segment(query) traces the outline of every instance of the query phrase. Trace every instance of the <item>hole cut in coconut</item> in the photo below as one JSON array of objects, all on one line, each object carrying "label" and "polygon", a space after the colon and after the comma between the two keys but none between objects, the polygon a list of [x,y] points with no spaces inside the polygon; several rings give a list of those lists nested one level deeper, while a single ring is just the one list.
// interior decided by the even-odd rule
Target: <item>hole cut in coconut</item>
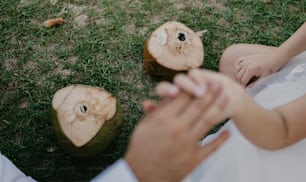
[{"label": "hole cut in coconut", "polygon": [[83,114],[86,114],[88,109],[86,105],[82,105],[80,108],[80,112]]},{"label": "hole cut in coconut", "polygon": [[117,110],[116,106],[117,102],[115,98],[109,93],[103,89],[99,88],[86,86],[82,85],[75,85],[73,86],[65,87],[56,92],[53,98],[52,103],[52,108],[56,111],[57,115],[57,119],[60,127],[64,134],[75,146],[80,147],[86,144],[99,132],[100,128],[104,125],[106,121],[110,120],[115,114]]},{"label": "hole cut in coconut", "polygon": [[186,39],[186,35],[185,34],[180,32],[178,35],[178,39],[181,41],[185,41]]}]

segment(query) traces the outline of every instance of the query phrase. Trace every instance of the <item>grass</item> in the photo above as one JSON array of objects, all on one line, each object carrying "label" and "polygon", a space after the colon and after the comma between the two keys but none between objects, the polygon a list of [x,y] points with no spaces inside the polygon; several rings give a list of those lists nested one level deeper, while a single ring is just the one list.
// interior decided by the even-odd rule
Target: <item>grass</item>
[{"label": "grass", "polygon": [[[14,1],[2,0],[0,4],[0,140],[0,151],[9,158],[22,170],[27,174],[40,181],[87,181],[123,155],[126,149],[131,132],[143,114],[140,104],[146,98],[157,98],[152,91],[156,83],[147,75],[142,66],[142,54],[144,42],[150,33],[156,28],[167,21],[173,20],[180,21],[196,31],[205,29],[209,31],[202,39],[205,46],[205,59],[204,68],[217,70],[219,59],[223,49],[234,43],[252,43],[272,45],[277,46],[292,34],[306,19],[305,12],[306,4],[305,0],[285,0],[281,1],[265,0],[244,1],[240,0],[217,0],[197,1],[189,0],[181,1],[177,0],[165,1],[126,1],[98,0],[90,7],[92,0],[71,0],[67,1],[29,0]],[[101,155],[94,159],[86,161],[77,160],[64,153],[58,146],[49,120],[50,106],[53,94],[59,89],[74,83],[103,87],[114,95],[118,97],[123,106],[124,112],[124,124],[119,135]],[[43,20],[62,15],[68,23],[47,30],[42,25]],[[75,18],[81,15],[87,15],[87,22],[75,22]]]}]

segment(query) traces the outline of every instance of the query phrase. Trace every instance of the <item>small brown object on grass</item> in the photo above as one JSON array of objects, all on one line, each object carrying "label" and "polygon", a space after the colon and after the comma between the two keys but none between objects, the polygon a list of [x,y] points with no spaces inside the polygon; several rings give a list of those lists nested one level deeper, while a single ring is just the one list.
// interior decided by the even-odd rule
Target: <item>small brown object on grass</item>
[{"label": "small brown object on grass", "polygon": [[199,67],[203,64],[204,58],[204,51],[202,42],[199,36],[193,31],[189,28],[183,24],[178,22],[167,22],[159,27],[150,35],[145,44],[143,56],[144,64],[145,69],[150,75],[159,80],[172,80],[175,74],[179,72],[185,72],[190,69]]},{"label": "small brown object on grass", "polygon": [[58,25],[64,23],[65,23],[64,19],[60,17],[61,18],[55,18],[44,21],[43,23],[46,28],[50,28],[56,25]]}]

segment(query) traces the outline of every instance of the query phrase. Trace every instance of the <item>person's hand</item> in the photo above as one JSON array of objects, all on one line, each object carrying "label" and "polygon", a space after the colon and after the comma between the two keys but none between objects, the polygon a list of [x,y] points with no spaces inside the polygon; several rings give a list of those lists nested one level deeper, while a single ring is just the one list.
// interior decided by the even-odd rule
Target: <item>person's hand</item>
[{"label": "person's hand", "polygon": [[281,63],[283,62],[279,59],[283,59],[274,54],[275,53],[271,53],[269,54],[261,54],[251,55],[239,58],[235,63],[233,70],[236,75],[236,78],[239,83],[244,87],[251,87],[259,80],[271,74],[277,72],[281,67]]},{"label": "person's hand", "polygon": [[[206,111],[206,116],[210,118],[210,115],[216,116],[221,120],[232,117],[239,112],[242,108],[246,97],[248,97],[244,89],[237,83],[228,77],[222,74],[211,71],[200,69],[192,69],[186,74],[180,74],[175,76],[173,84],[166,82],[162,82],[157,85],[156,91],[159,96],[163,98],[171,98],[176,97],[176,95],[182,92],[185,92],[195,97],[203,97],[207,89],[213,85],[217,84],[221,85],[222,89],[220,96],[216,97],[215,104],[223,100],[227,100],[228,104],[227,104],[225,109],[221,112],[213,105],[208,109]],[[154,102],[147,101],[147,103],[142,104],[145,111],[149,112],[154,109],[155,105]]]},{"label": "person's hand", "polygon": [[229,133],[225,131],[209,144],[201,147],[198,142],[201,137],[215,124],[215,118],[212,120],[207,120],[205,116],[206,110],[215,104],[220,110],[224,109],[227,103],[226,101],[216,103],[217,98],[219,97],[222,90],[220,86],[216,85],[207,89],[205,96],[197,99],[185,93],[179,93],[174,99],[169,99],[154,106],[143,120],[137,126],[132,136],[125,159],[135,174],[139,181],[180,181],[190,173],[200,162],[206,158],[220,146],[228,137]]}]

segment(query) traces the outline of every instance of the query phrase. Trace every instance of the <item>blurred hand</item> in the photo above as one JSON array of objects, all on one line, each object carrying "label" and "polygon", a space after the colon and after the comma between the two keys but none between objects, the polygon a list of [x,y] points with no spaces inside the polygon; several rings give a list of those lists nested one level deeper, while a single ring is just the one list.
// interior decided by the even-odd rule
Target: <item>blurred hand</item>
[{"label": "blurred hand", "polygon": [[236,78],[239,83],[244,87],[251,87],[259,80],[269,75],[278,71],[281,67],[281,63],[280,58],[276,55],[272,53],[270,54],[259,54],[242,57],[236,61],[234,66],[234,70],[233,70],[236,75]]},{"label": "blurred hand", "polygon": [[228,132],[224,132],[212,142],[202,147],[198,145],[198,141],[204,134],[208,132],[214,124],[215,126],[216,118],[209,119],[205,116],[208,109],[213,105],[223,111],[227,103],[226,100],[222,102],[216,102],[222,90],[219,84],[215,86],[208,88],[203,97],[197,99],[185,93],[178,93],[174,98],[168,99],[160,103],[155,103],[148,107],[150,112],[147,115],[136,127],[131,139],[125,159],[137,177],[139,181],[180,181],[192,171],[200,162],[206,158],[220,146],[228,137]]},{"label": "blurred hand", "polygon": [[[237,113],[243,107],[245,98],[248,97],[244,89],[238,84],[234,81],[228,77],[222,74],[216,72],[200,69],[192,69],[186,74],[180,74],[174,77],[174,84],[167,82],[162,82],[157,85],[156,91],[159,96],[163,98],[172,98],[176,96],[173,93],[174,87],[178,90],[176,94],[183,92],[187,93],[197,98],[206,97],[206,92],[216,85],[221,85],[221,92],[218,97],[215,98],[215,104],[206,109],[205,117],[211,118],[213,117],[220,120],[223,120],[227,118],[230,118]],[[155,103],[149,101],[143,105],[146,111],[154,110]],[[228,102],[223,110],[218,109],[217,105],[222,105],[224,101]]]}]

